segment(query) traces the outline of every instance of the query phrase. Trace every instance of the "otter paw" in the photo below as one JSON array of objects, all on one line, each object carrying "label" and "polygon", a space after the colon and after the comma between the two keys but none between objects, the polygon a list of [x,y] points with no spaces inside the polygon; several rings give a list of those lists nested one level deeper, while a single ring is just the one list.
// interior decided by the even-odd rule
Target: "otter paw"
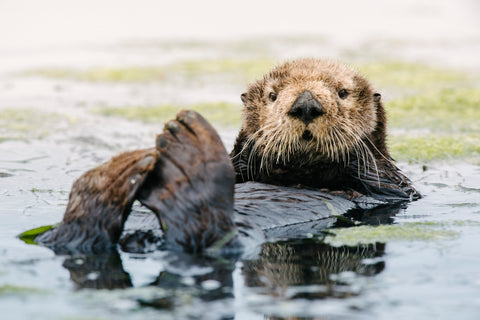
[{"label": "otter paw", "polygon": [[37,241],[50,247],[59,252],[100,252],[108,249],[117,242],[123,229],[123,225],[130,211],[137,192],[147,177],[149,172],[154,169],[158,156],[158,150],[153,149],[141,150],[120,154],[109,161],[87,172],[74,182],[69,196],[69,200],[63,220],[58,228],[38,237]]},{"label": "otter paw", "polygon": [[212,126],[198,113],[191,111],[181,111],[174,120],[167,122],[163,133],[157,136],[156,145],[160,155],[155,169],[138,192],[138,200],[155,212],[165,233],[165,240],[168,246],[191,252],[198,252],[208,247],[234,229],[234,225],[231,216],[233,209],[233,191],[235,179],[233,169],[227,153],[218,135]]}]

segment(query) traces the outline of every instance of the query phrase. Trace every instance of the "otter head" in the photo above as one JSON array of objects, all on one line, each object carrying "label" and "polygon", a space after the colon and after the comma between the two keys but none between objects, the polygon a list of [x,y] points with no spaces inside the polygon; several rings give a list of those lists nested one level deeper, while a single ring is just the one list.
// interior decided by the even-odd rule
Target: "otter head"
[{"label": "otter head", "polygon": [[385,115],[380,100],[380,95],[376,93],[366,79],[353,69],[338,63],[316,59],[301,59],[288,62],[273,69],[260,80],[250,85],[247,91],[241,95],[244,106],[242,129],[240,135],[244,140],[243,147],[260,156],[261,167],[268,169],[277,166],[302,166],[317,162],[325,162],[346,163],[351,155],[366,153],[366,149],[375,149],[379,152],[387,152],[384,145],[385,127]]}]

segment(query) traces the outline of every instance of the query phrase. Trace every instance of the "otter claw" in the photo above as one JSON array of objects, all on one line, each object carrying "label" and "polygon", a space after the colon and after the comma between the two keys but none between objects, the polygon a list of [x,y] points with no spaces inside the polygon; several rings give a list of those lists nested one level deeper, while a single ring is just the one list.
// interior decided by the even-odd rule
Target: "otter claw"
[{"label": "otter claw", "polygon": [[181,110],[177,115],[177,121],[181,122],[183,124],[187,125],[191,124],[197,120],[198,120],[197,113],[193,111],[189,110]]},{"label": "otter claw", "polygon": [[158,135],[157,137],[156,144],[157,149],[161,149],[166,148],[168,144],[168,140],[162,135]]},{"label": "otter claw", "polygon": [[165,128],[171,132],[173,134],[177,134],[179,132],[180,128],[177,122],[175,121],[170,121],[166,123]]}]

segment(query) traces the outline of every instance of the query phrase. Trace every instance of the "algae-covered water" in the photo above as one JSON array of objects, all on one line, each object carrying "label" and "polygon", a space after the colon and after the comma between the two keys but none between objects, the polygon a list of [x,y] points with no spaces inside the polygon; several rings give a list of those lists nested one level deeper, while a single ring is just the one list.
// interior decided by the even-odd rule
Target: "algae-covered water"
[{"label": "algae-covered water", "polygon": [[[256,37],[249,35],[233,39],[165,40],[161,37],[139,41],[112,41],[104,44],[32,48],[0,47],[0,306],[2,319],[367,319],[478,319],[480,315],[480,80],[480,34],[469,33],[463,37],[453,37],[446,32],[444,39],[420,35],[420,40],[392,31],[389,36],[340,41],[331,29],[317,35]],[[48,249],[22,242],[16,236],[26,230],[60,221],[65,209],[71,184],[82,173],[122,151],[152,146],[165,121],[174,116],[180,108],[191,108],[200,112],[216,126],[228,150],[232,147],[241,119],[241,95],[247,84],[284,59],[304,56],[335,58],[356,67],[369,78],[383,96],[389,117],[389,147],[402,168],[425,197],[400,210],[374,211],[366,215],[350,214],[344,218],[327,220],[328,232],[313,232],[306,237],[264,244],[259,255],[237,260],[188,256],[173,252],[157,251],[145,254],[116,253],[96,256],[57,256]],[[427,14],[428,2],[420,1],[426,11],[419,14],[439,22],[444,17],[441,12]]]}]

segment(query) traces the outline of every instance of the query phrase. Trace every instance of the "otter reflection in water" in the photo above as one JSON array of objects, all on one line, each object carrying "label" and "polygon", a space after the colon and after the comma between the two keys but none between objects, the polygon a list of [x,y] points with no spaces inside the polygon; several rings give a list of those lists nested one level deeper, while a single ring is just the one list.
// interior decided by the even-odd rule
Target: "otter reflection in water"
[{"label": "otter reflection in water", "polygon": [[[241,273],[246,287],[265,287],[265,294],[285,297],[291,299],[299,298],[318,299],[329,297],[345,298],[358,293],[349,289],[349,284],[334,279],[334,275],[348,270],[362,276],[374,276],[384,269],[383,257],[385,245],[380,243],[366,245],[333,247],[313,238],[293,241],[282,241],[274,243],[264,243],[258,258],[242,261]],[[169,257],[169,266],[159,273],[157,279],[144,285],[157,286],[165,290],[165,294],[151,299],[138,298],[140,304],[165,309],[169,309],[181,304],[176,298],[186,293],[206,301],[229,298],[233,297],[233,273],[235,266],[235,261],[202,256],[194,256],[177,253]],[[113,289],[124,288],[133,286],[130,274],[125,271],[119,254],[115,251],[108,254],[72,256],[65,260],[63,266],[70,271],[71,278],[79,288]],[[215,280],[218,285],[213,289],[204,289],[203,282]],[[208,271],[193,276],[193,281],[184,281],[190,277],[191,269]],[[288,287],[295,289],[287,297],[285,292]],[[313,289],[305,290],[307,285],[314,285]],[[373,263],[366,263],[364,259],[373,259]],[[133,276],[136,270],[130,270]]]},{"label": "otter reflection in water", "polygon": [[[360,208],[368,208],[417,199],[419,195],[410,182],[395,165],[388,152],[386,144],[386,117],[380,96],[364,78],[354,70],[338,63],[315,59],[301,59],[286,63],[272,70],[262,79],[252,84],[241,97],[244,104],[243,123],[232,153],[228,156],[218,135],[202,116],[192,111],[181,111],[174,120],[167,123],[163,133],[157,137],[155,148],[124,153],[86,173],[74,183],[63,221],[58,227],[39,236],[37,241],[58,251],[104,252],[113,249],[118,242],[134,201],[137,200],[155,213],[163,231],[166,249],[196,253],[221,248],[226,252],[242,250],[269,239],[272,230],[284,232],[290,237],[301,236],[304,231],[291,226],[324,219]],[[319,223],[317,228],[326,228],[328,224]]]},{"label": "otter reflection in water", "polygon": [[[286,288],[293,288],[287,298],[305,298],[314,299],[332,296],[341,298],[345,298],[357,293],[348,289],[350,285],[340,280],[335,280],[333,276],[346,271],[352,271],[359,275],[368,276],[373,276],[383,271],[385,265],[383,260],[374,260],[374,263],[364,263],[364,259],[371,259],[383,256],[385,247],[383,243],[360,245],[354,247],[346,246],[335,247],[316,241],[304,239],[293,242],[281,242],[264,244],[259,259],[244,262],[242,270],[246,285],[250,287],[266,287],[268,294],[286,296]],[[303,291],[305,285],[322,285],[314,290],[309,289]],[[299,285],[299,289],[294,288]]]}]

